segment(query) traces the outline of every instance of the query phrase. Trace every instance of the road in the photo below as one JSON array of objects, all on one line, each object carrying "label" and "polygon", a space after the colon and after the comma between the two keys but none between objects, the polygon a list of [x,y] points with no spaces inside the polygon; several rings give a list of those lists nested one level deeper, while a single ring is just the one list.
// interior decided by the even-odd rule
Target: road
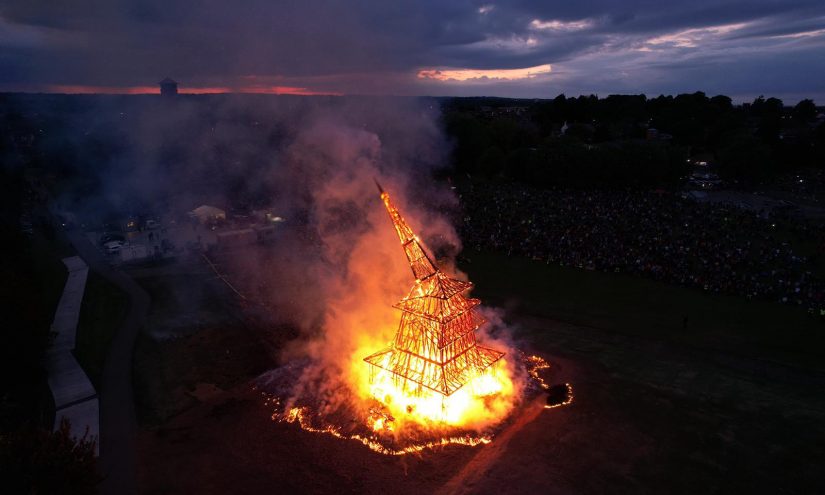
[{"label": "road", "polygon": [[100,469],[104,478],[100,488],[102,494],[128,494],[137,493],[136,460],[136,419],[132,379],[132,359],[135,340],[145,321],[151,298],[133,279],[120,270],[113,269],[98,249],[90,243],[81,230],[68,230],[66,234],[72,245],[90,268],[125,292],[130,300],[129,310],[120,328],[114,336],[104,366],[99,393],[100,403]]}]

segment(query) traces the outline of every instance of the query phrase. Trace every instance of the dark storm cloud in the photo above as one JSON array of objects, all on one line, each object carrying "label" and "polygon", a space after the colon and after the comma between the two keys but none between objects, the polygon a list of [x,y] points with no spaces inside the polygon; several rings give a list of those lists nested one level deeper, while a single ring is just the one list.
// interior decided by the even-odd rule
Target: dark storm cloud
[{"label": "dark storm cloud", "polygon": [[[407,2],[250,0],[244,2],[173,0],[132,2],[92,0],[57,2],[10,0],[0,7],[0,83],[5,88],[36,88],[51,85],[146,86],[168,74],[180,79],[189,87],[212,86],[242,89],[250,84],[305,87],[314,90],[355,93],[501,94],[506,95],[553,96],[560,87],[578,94],[594,87],[648,88],[667,93],[685,85],[703,90],[710,77],[724,93],[724,64],[734,62],[751,71],[749,93],[762,93],[759,83],[767,78],[764,67],[746,61],[769,59],[783,66],[785,82],[775,89],[781,93],[823,92],[805,73],[821,70],[825,53],[825,5],[822,1],[784,0],[662,2],[650,0],[607,1],[421,1]],[[519,69],[552,64],[552,73],[515,82],[488,78],[460,82],[416,79],[419,69]],[[700,79],[693,67],[719,65],[716,74],[704,70]],[[688,78],[673,86],[673,73]]]}]

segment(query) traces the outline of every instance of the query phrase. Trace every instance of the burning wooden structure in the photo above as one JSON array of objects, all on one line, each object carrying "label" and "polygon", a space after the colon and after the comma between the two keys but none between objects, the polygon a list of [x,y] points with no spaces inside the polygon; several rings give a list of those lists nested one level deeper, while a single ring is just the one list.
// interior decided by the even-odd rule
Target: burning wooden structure
[{"label": "burning wooden structure", "polygon": [[475,332],[486,320],[474,309],[481,301],[462,295],[473,285],[469,282],[457,280],[446,275],[439,270],[425,251],[420,241],[392,203],[389,195],[378,184],[379,192],[399,238],[415,278],[415,283],[407,296],[395,305],[402,313],[398,330],[390,346],[365,358],[370,367],[370,378],[389,373],[396,387],[412,395],[432,392],[448,397],[475,378],[480,376],[505,354],[477,344]]}]

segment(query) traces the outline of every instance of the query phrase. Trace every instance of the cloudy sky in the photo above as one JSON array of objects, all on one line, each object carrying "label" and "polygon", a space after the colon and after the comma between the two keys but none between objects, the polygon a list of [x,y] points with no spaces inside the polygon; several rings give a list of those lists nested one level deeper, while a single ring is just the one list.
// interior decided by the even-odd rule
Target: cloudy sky
[{"label": "cloudy sky", "polygon": [[702,90],[709,94],[727,94],[742,102],[759,95],[778,96],[791,104],[807,96],[825,105],[825,0],[519,0],[515,1],[367,0],[4,0],[0,5],[0,91],[105,92],[156,92],[156,83],[167,75],[179,81],[183,92],[213,92],[224,91],[316,94],[487,95],[518,97],[619,93],[672,94]]}]

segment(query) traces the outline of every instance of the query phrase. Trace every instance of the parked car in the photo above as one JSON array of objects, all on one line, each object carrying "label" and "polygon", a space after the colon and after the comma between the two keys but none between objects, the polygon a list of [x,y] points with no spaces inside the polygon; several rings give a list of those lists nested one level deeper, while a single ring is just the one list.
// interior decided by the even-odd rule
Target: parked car
[{"label": "parked car", "polygon": [[118,240],[114,240],[108,242],[104,244],[105,251],[109,254],[114,254],[120,251],[126,244],[125,242]]},{"label": "parked car", "polygon": [[122,235],[115,233],[105,233],[100,237],[99,244],[104,247],[108,242],[116,241],[125,242],[126,238]]}]

